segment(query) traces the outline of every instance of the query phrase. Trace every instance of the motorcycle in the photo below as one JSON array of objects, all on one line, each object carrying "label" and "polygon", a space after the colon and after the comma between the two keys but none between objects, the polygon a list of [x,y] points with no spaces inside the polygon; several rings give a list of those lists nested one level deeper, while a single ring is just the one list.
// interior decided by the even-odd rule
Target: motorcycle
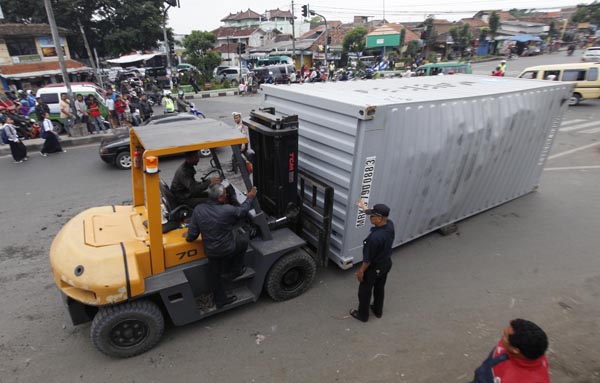
[{"label": "motorcycle", "polygon": [[206,118],[204,114],[199,110],[197,110],[195,104],[192,102],[188,102],[189,108],[190,108],[189,113],[193,114],[194,116],[199,117]]}]

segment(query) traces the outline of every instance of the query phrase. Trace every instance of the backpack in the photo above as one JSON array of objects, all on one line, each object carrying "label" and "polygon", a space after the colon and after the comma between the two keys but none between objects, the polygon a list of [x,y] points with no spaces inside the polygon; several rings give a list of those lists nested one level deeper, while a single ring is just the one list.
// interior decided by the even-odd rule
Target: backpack
[{"label": "backpack", "polygon": [[2,144],[7,144],[9,143],[7,134],[5,129],[3,127],[0,134],[2,136],[0,137]]}]

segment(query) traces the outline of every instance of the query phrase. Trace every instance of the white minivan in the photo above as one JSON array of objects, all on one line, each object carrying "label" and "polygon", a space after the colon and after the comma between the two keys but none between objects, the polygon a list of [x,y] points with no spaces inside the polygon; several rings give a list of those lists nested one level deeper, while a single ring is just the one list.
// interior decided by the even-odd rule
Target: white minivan
[{"label": "white minivan", "polygon": [[[62,94],[67,92],[66,86],[63,84],[50,84],[37,90],[36,96],[41,98],[49,107],[50,111],[50,118],[52,121],[56,131],[61,132],[63,131],[63,121],[60,117],[60,111],[59,104]],[[78,93],[80,94],[85,98],[92,94],[97,99],[101,114],[104,119],[108,119],[108,111],[105,104],[104,90],[94,83],[72,83],[71,87],[74,99]]]}]

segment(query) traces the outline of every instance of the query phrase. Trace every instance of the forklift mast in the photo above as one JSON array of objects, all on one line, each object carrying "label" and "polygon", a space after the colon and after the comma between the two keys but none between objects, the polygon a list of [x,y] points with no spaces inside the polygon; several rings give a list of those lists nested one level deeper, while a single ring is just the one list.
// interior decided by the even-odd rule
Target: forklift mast
[{"label": "forklift mast", "polygon": [[249,128],[250,144],[255,154],[253,166],[253,183],[260,191],[257,196],[261,207],[270,216],[277,218],[286,216],[290,210],[298,206],[298,119],[298,115],[287,115],[275,112],[275,108],[265,108],[257,111],[253,110],[248,118],[242,122]]},{"label": "forklift mast", "polygon": [[274,230],[280,227],[288,227],[305,240],[314,257],[321,266],[327,265],[332,227],[334,189],[315,176],[299,170],[298,161],[298,133],[299,123],[298,116],[277,113],[273,107],[250,111],[250,118],[244,118],[243,123],[249,128],[250,144],[255,154],[253,160],[253,182],[259,191],[257,197],[264,212],[273,218],[268,223],[270,229]]}]

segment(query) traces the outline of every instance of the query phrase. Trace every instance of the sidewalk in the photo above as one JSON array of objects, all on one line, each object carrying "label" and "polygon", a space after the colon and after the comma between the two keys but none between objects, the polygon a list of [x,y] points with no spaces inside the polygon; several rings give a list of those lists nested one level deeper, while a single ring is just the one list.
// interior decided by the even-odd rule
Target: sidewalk
[{"label": "sidewalk", "polygon": [[[65,135],[61,135],[60,138],[61,145],[66,149],[70,147],[80,146],[89,144],[98,143],[102,140],[102,138],[110,136],[110,134],[96,134],[94,135],[89,135],[81,137],[69,137]],[[195,94],[185,94],[186,99],[197,99],[228,96],[233,96],[238,94],[237,89],[230,88],[232,89],[223,89],[211,91],[202,91]],[[35,153],[40,151],[45,139],[37,138],[22,141],[25,145],[27,147],[28,153]],[[11,155],[9,144],[0,144],[0,156]]]}]

